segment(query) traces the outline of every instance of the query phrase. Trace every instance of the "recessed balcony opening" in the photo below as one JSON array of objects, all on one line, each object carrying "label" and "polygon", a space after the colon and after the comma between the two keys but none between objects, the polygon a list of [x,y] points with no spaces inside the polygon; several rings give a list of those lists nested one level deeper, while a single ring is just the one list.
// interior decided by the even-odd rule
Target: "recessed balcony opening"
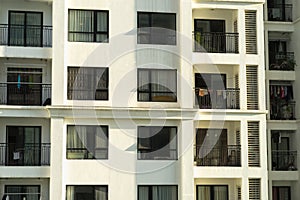
[{"label": "recessed balcony opening", "polygon": [[50,143],[41,143],[41,127],[37,126],[7,126],[6,129],[7,129],[6,138],[6,143],[0,143],[0,165],[9,166],[42,166],[50,164]]},{"label": "recessed balcony opening", "polygon": [[233,167],[237,167],[241,166],[241,156],[240,133],[239,122],[232,122],[230,123],[225,123],[223,128],[196,128],[196,141],[195,148],[194,161],[196,166],[218,166]]},{"label": "recessed balcony opening", "polygon": [[[202,66],[194,66],[195,72],[195,103],[197,108],[204,109],[240,109],[240,96],[238,72],[238,67],[220,66],[217,67],[213,66],[209,70],[210,66]],[[213,73],[197,73],[201,71],[207,71]],[[207,69],[208,70],[202,70]]]},{"label": "recessed balcony opening", "polygon": [[293,171],[297,170],[297,151],[291,149],[296,149],[296,144],[294,144],[295,136],[294,137],[295,132],[293,131],[288,131],[280,130],[276,131],[275,130],[271,131],[271,138],[272,160],[272,170],[275,171]]},{"label": "recessed balcony opening", "polygon": [[293,51],[291,51],[290,44],[290,35],[286,33],[276,33],[272,32],[274,33],[269,33],[269,41],[268,45],[269,51],[269,70],[291,71],[294,71],[295,69],[296,64]]},{"label": "recessed balcony opening", "polygon": [[269,0],[267,1],[268,13],[268,20],[271,21],[277,21],[288,22],[292,22],[293,16],[292,9],[293,11],[293,5],[291,0]]},{"label": "recessed balcony opening", "polygon": [[295,109],[296,103],[294,100],[294,95],[292,82],[286,81],[270,81],[270,91],[269,89],[270,95],[270,119],[273,120],[296,120],[295,113]]},{"label": "recessed balcony opening", "polygon": [[[237,18],[237,12],[232,10],[227,10],[217,9],[213,10],[205,9],[198,9],[193,11],[193,18],[194,30],[193,34],[194,44],[194,52],[220,53],[239,53],[238,41],[239,33],[238,35]],[[216,15],[223,16],[225,18],[217,20],[208,18],[211,16],[217,16]]]}]

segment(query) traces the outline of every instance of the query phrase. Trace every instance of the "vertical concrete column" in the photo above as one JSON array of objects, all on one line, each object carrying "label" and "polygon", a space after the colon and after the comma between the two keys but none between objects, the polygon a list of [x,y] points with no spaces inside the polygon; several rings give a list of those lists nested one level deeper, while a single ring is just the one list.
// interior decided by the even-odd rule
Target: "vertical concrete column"
[{"label": "vertical concrete column", "polygon": [[53,14],[52,12],[53,20],[53,35],[52,58],[52,105],[62,105],[66,96],[67,84],[65,83],[67,75],[66,59],[67,53],[66,54],[67,38],[67,28],[68,10],[66,5],[68,1],[57,0],[53,0]]},{"label": "vertical concrete column", "polygon": [[247,95],[246,68],[245,58],[246,58],[245,31],[245,10],[240,8],[239,10],[238,8],[238,23],[239,43],[239,52],[240,56],[239,73],[240,101],[240,109],[243,110],[247,110]]},{"label": "vertical concrete column", "polygon": [[193,157],[194,135],[194,127],[193,120],[187,120],[181,122],[180,137],[178,137],[179,145],[179,151],[180,171],[180,175],[178,175],[178,180],[180,184],[179,187],[179,199],[184,200],[192,200],[195,193],[194,190],[194,184],[193,165],[194,161]]},{"label": "vertical concrete column", "polygon": [[177,23],[179,26],[177,30],[178,32],[177,36],[179,41],[179,49],[181,61],[180,65],[180,69],[178,69],[179,76],[178,85],[178,92],[180,104],[182,108],[193,108],[193,101],[194,97],[193,88],[194,87],[193,80],[194,72],[193,74],[192,55],[193,42],[192,33],[192,12],[191,1],[183,0],[179,0],[180,5],[179,8],[179,12],[177,16],[178,21]]},{"label": "vertical concrete column", "polygon": [[259,90],[258,89],[259,100],[259,109],[262,110],[266,110],[266,102],[265,104],[266,96],[266,91],[265,93],[266,88],[264,87],[265,83],[265,63],[264,38],[264,30],[263,11],[263,4],[261,4],[257,6],[257,40],[258,58],[258,84]]},{"label": "vertical concrete column", "polygon": [[66,140],[64,128],[64,122],[63,118],[52,118],[51,121],[51,152],[50,173],[50,200],[64,200],[65,198],[65,189],[63,173],[64,169],[63,168],[64,158],[66,154],[66,144],[65,142]]}]

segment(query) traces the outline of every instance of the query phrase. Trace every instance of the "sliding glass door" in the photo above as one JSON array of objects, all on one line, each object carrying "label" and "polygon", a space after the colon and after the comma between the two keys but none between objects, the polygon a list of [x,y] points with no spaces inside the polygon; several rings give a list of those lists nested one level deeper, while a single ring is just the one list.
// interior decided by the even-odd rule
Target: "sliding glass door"
[{"label": "sliding glass door", "polygon": [[15,166],[39,166],[41,158],[41,127],[33,127],[13,126],[7,126],[7,144],[6,165]]}]

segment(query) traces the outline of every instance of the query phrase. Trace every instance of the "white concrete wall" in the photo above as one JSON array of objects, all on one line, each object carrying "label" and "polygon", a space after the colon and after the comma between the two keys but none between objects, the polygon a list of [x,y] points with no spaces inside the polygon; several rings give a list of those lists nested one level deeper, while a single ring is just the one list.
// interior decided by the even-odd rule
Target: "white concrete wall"
[{"label": "white concrete wall", "polygon": [[43,2],[31,2],[23,0],[1,0],[0,5],[0,24],[8,24],[8,11],[28,11],[43,12],[43,25],[52,25],[52,7],[51,3]]}]

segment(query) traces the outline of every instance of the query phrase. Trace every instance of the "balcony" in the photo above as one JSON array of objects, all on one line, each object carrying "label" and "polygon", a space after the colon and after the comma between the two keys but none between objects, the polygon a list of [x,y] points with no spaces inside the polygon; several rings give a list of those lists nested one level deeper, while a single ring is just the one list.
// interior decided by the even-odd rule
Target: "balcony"
[{"label": "balcony", "polygon": [[276,53],[274,58],[272,59],[270,59],[269,63],[270,65],[269,70],[273,70],[288,71],[294,71],[296,65],[294,57],[294,52],[280,52]]},{"label": "balcony", "polygon": [[292,18],[293,14],[292,15],[293,5],[291,4],[276,4],[268,6],[268,20],[271,21],[277,21],[288,22],[292,22]]},{"label": "balcony", "polygon": [[27,143],[20,145],[21,144],[9,143],[0,143],[0,166],[49,166],[50,164],[50,143],[43,143],[39,144],[35,143]]},{"label": "balcony", "polygon": [[31,25],[31,26],[16,25],[10,26],[7,24],[0,24],[0,45],[11,46],[35,47],[52,47],[52,26],[35,26]]},{"label": "balcony", "polygon": [[17,83],[11,82],[13,83],[0,83],[0,105],[28,105],[42,106],[51,105],[51,84],[28,83]]},{"label": "balcony", "polygon": [[239,145],[233,145],[219,146],[218,148],[214,147],[210,147],[198,145],[195,145],[195,164],[198,166],[217,166],[240,167],[241,165],[241,146]]},{"label": "balcony", "polygon": [[235,54],[239,53],[238,41],[239,35],[238,33],[232,33],[212,32],[197,32],[195,31],[193,36],[194,40],[194,47],[193,51],[196,52],[218,53],[235,53]]},{"label": "balcony", "polygon": [[272,170],[275,171],[293,171],[297,170],[297,151],[283,150],[272,150]]},{"label": "balcony", "polygon": [[270,108],[271,106],[270,113],[270,119],[273,120],[295,120],[295,106],[296,102],[294,101],[288,101],[272,99],[270,103]]},{"label": "balcony", "polygon": [[195,88],[196,104],[198,104],[199,108],[202,109],[239,109],[240,107],[240,101],[239,103],[240,95],[240,90],[237,88],[227,88],[224,90],[213,90],[209,89]]}]

